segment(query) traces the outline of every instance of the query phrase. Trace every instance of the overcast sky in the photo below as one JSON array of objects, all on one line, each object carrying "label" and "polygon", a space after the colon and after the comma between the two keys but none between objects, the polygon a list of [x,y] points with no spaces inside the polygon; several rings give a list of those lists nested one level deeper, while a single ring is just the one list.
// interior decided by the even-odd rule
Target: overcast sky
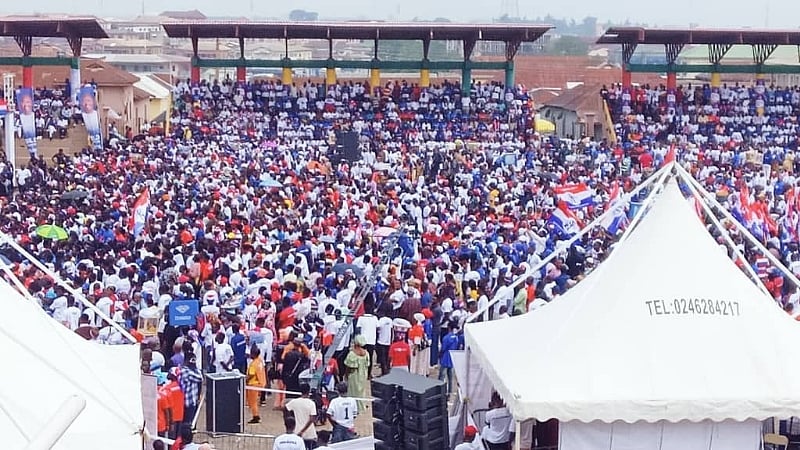
[{"label": "overcast sky", "polygon": [[[101,16],[135,16],[143,10],[148,14],[156,14],[166,9],[176,10],[197,8],[209,16],[285,17],[292,8],[317,11],[322,19],[347,18],[385,20],[409,20],[415,17],[426,18],[447,17],[454,21],[489,22],[491,18],[500,14],[509,2],[513,4],[514,0],[316,0],[297,0],[282,2],[267,0],[87,0],[36,0],[14,1],[0,1],[0,14],[58,13],[87,14]],[[522,17],[552,16],[580,19],[588,15],[617,22],[629,21],[661,26],[688,26],[691,22],[710,27],[799,28],[800,2],[796,0],[659,0],[516,0]]]}]

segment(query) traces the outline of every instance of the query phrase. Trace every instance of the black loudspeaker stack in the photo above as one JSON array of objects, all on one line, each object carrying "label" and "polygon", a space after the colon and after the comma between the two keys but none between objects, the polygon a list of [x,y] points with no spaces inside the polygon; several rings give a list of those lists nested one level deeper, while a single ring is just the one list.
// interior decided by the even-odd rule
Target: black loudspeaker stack
[{"label": "black loudspeaker stack", "polygon": [[244,396],[245,391],[244,378],[241,374],[229,372],[227,373],[213,373],[207,374],[206,397],[206,431],[212,433],[244,433]]},{"label": "black loudspeaker stack", "polygon": [[395,369],[383,377],[373,379],[371,385],[373,398],[374,436],[379,442],[374,445],[376,450],[440,450],[449,448],[448,416],[446,386],[444,382],[409,373],[408,371]]}]

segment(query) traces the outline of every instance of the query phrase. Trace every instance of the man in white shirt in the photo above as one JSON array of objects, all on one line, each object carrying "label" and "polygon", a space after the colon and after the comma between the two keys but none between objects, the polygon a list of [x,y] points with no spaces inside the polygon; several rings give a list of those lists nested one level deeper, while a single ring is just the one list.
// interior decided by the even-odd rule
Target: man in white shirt
[{"label": "man in white shirt", "polygon": [[368,378],[372,379],[372,371],[374,364],[373,355],[375,351],[375,347],[377,340],[377,336],[378,318],[372,314],[372,309],[370,308],[365,314],[360,317],[357,322],[358,333],[364,337],[366,343],[364,347],[367,351],[369,356],[369,365]]},{"label": "man in white shirt", "polygon": [[278,436],[275,438],[272,449],[275,450],[305,450],[306,446],[302,438],[295,433],[296,422],[293,416],[288,415],[284,417],[284,422],[286,433]]},{"label": "man in white shirt", "polygon": [[337,390],[339,396],[330,401],[327,411],[327,414],[333,427],[331,443],[341,442],[353,439],[356,437],[354,430],[355,420],[358,413],[358,405],[356,400],[346,396],[348,388],[347,382],[342,382],[337,385]]},{"label": "man in white shirt", "polygon": [[486,413],[485,418],[486,426],[483,427],[481,435],[489,446],[489,450],[498,449],[506,449],[511,439],[511,428],[513,425],[513,418],[510,413],[497,394],[494,394],[492,400],[489,405],[491,409]]},{"label": "man in white shirt", "polygon": [[302,383],[300,386],[301,397],[293,399],[285,405],[285,409],[293,414],[295,419],[297,431],[297,435],[301,436],[305,442],[307,448],[311,448],[316,444],[317,434],[314,422],[316,418],[317,410],[316,403],[309,398],[310,386],[306,383]]},{"label": "man in white shirt", "polygon": [[216,373],[229,372],[233,370],[233,366],[234,354],[231,346],[226,341],[226,337],[223,332],[219,332],[215,337],[216,344],[214,348],[214,352],[212,360]]},{"label": "man in white shirt", "polygon": [[381,374],[386,375],[389,371],[389,351],[392,341],[392,319],[387,314],[381,313],[381,316],[377,323],[377,328],[376,347],[378,363],[381,368]]},{"label": "man in white shirt", "polygon": [[74,331],[78,328],[79,324],[79,320],[81,315],[81,310],[76,305],[74,299],[68,299],[68,306],[66,309],[66,316],[67,320],[70,330]]}]

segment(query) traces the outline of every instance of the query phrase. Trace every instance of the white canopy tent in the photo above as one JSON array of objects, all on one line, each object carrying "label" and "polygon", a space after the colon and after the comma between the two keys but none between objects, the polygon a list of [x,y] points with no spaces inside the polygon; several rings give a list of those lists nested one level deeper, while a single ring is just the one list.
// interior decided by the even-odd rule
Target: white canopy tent
[{"label": "white canopy tent", "polygon": [[0,433],[3,437],[3,448],[24,449],[44,430],[53,429],[53,419],[63,416],[62,406],[73,404],[77,396],[86,405],[52,448],[58,450],[116,449],[127,450],[141,450],[143,441],[140,431],[144,426],[141,400],[139,350],[138,345],[104,346],[85,340],[52,319],[36,304],[25,298],[5,281],[0,281],[0,296],[3,300],[4,313],[0,315],[0,340],[5,367],[0,376]]},{"label": "white canopy tent", "polygon": [[618,244],[608,259],[565,295],[545,307],[525,315],[504,320],[467,325],[465,332],[470,359],[475,357],[517,421],[558,419],[562,423],[561,449],[627,448],[648,449],[758,449],[761,419],[800,415],[800,380],[794,375],[800,371],[800,348],[782,344],[800,341],[800,325],[777,307],[737,266],[713,239],[672,180],[667,185],[626,240]]}]

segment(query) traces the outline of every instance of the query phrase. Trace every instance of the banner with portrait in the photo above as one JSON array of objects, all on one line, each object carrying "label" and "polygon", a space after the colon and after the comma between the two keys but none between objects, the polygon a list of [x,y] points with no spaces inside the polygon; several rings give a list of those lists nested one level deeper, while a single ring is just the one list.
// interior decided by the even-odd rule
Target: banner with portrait
[{"label": "banner with portrait", "polygon": [[36,132],[36,119],[34,111],[34,93],[32,88],[21,88],[17,91],[16,102],[16,108],[19,114],[21,129],[21,133],[28,151],[31,156],[36,156],[38,151],[37,147]]},{"label": "banner with portrait", "polygon": [[78,103],[85,126],[93,149],[98,150],[103,148],[101,126],[98,108],[96,98],[95,88],[90,85],[86,85],[79,90],[78,95]]}]

